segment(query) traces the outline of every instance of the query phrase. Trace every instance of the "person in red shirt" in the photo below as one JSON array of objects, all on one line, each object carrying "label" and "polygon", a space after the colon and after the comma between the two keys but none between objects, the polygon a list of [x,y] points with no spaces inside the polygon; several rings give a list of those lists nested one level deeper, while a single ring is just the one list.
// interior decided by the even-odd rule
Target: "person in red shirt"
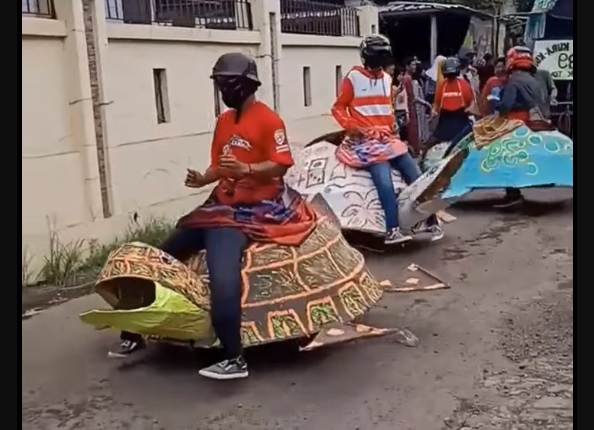
[{"label": "person in red shirt", "polygon": [[468,111],[474,100],[474,94],[469,82],[460,76],[460,63],[457,58],[451,57],[445,60],[443,68],[444,80],[441,81],[436,90],[434,108],[438,117],[438,123],[434,135],[434,141],[439,142],[446,142],[451,141],[466,130],[470,131],[471,124]]},{"label": "person in red shirt", "polygon": [[[164,251],[181,261],[185,261],[200,250],[205,249],[208,268],[212,324],[224,350],[225,360],[198,371],[203,376],[214,379],[232,379],[248,377],[247,364],[243,358],[240,332],[242,315],[241,304],[242,281],[241,276],[243,253],[250,241],[256,241],[298,246],[315,228],[316,214],[295,191],[284,185],[283,177],[293,162],[284,123],[272,109],[255,99],[255,92],[260,85],[254,60],[240,53],[229,53],[220,57],[214,66],[212,76],[225,104],[230,108],[218,117],[212,141],[210,165],[204,173],[191,169],[187,171],[185,185],[190,188],[200,188],[216,183],[213,193],[205,203],[179,220],[176,230],[161,247]],[[121,350],[109,355],[113,357],[125,357],[145,346],[141,335],[123,332]]]},{"label": "person in red shirt", "polygon": [[494,68],[494,76],[490,77],[485,83],[482,89],[479,101],[479,106],[482,116],[488,116],[494,114],[498,103],[500,99],[500,92],[505,83],[506,78],[505,57],[500,57],[495,61]]},{"label": "person in red shirt", "polygon": [[[342,81],[340,92],[332,108],[332,114],[337,123],[346,130],[346,137],[337,149],[336,156],[339,161],[351,167],[369,171],[377,191],[379,200],[385,215],[386,233],[385,244],[403,243],[412,240],[412,236],[403,234],[399,227],[397,197],[392,180],[392,169],[399,171],[406,184],[412,184],[421,174],[420,169],[408,151],[408,147],[395,134],[395,120],[393,102],[394,94],[392,78],[382,69],[389,65],[392,54],[389,40],[380,34],[364,37],[360,49],[363,65],[354,67]],[[420,229],[430,232],[433,240],[442,239],[443,233],[436,217],[432,215]]]}]

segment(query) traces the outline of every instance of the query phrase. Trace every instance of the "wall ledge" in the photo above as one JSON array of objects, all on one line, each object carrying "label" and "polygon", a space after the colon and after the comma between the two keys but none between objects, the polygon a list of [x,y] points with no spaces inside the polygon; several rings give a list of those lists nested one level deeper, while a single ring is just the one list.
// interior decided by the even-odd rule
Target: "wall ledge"
[{"label": "wall ledge", "polygon": [[323,47],[359,47],[361,41],[361,37],[347,36],[340,37],[334,36],[308,35],[299,34],[281,33],[281,41],[283,46]]},{"label": "wall ledge", "polygon": [[67,33],[65,22],[60,20],[50,19],[35,17],[22,16],[22,36],[45,37],[59,37],[63,38],[66,37]]},{"label": "wall ledge", "polygon": [[106,26],[107,34],[108,39],[157,41],[206,43],[221,44],[258,45],[260,42],[260,31],[234,30],[216,30],[153,25],[146,25],[128,24],[108,22]]}]

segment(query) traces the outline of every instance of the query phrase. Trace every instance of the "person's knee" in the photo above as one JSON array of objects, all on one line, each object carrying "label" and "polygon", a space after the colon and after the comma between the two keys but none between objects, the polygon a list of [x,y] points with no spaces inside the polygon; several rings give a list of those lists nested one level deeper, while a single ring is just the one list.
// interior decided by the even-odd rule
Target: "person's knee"
[{"label": "person's knee", "polygon": [[420,169],[414,159],[410,154],[406,153],[407,154],[402,155],[394,167],[400,172],[404,179],[407,184],[410,184],[418,179],[422,174]]},{"label": "person's knee", "polygon": [[160,249],[180,260],[183,260],[190,257],[192,253],[204,247],[203,246],[202,232],[200,229],[182,228],[176,228],[172,234],[161,244]]},{"label": "person's knee", "polygon": [[371,166],[369,170],[374,184],[376,188],[381,189],[389,188],[393,187],[392,183],[391,170],[391,166],[387,163],[382,163]]}]

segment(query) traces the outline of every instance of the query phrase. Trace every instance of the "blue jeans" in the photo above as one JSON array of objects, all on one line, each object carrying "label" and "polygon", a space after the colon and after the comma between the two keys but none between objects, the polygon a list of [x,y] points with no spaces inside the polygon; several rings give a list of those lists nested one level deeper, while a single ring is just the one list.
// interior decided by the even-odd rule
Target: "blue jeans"
[{"label": "blue jeans", "polygon": [[[367,169],[371,175],[372,180],[377,191],[381,206],[385,215],[386,230],[389,231],[395,228],[399,227],[398,212],[398,201],[392,180],[392,169],[398,170],[406,184],[410,185],[422,175],[420,169],[413,158],[409,153],[405,153],[388,161],[369,166]],[[438,222],[436,216],[432,215],[428,220],[429,225],[434,225]]]},{"label": "blue jeans", "polygon": [[[189,229],[176,229],[160,248],[180,261],[185,261],[201,250],[206,250],[206,259],[210,282],[209,287],[211,298],[211,318],[214,329],[224,349],[225,358],[229,359],[237,357],[242,354],[242,348],[240,331],[242,314],[241,305],[241,273],[243,253],[248,243],[248,239],[239,229],[231,228],[214,228],[206,229],[193,228]],[[122,333],[122,340],[135,340],[140,338],[129,333]]]}]

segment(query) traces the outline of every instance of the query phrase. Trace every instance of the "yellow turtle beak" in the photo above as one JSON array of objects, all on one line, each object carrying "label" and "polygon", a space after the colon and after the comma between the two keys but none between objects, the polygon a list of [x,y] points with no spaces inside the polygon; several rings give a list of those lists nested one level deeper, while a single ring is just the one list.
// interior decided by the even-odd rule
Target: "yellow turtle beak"
[{"label": "yellow turtle beak", "polygon": [[148,306],[130,309],[91,310],[80,315],[80,319],[84,322],[100,329],[109,328],[141,334],[147,336],[155,336],[174,339],[182,341],[187,340],[209,343],[213,341],[213,332],[208,312],[196,306],[182,295],[162,286],[158,282],[154,282],[155,294],[155,300]]}]

